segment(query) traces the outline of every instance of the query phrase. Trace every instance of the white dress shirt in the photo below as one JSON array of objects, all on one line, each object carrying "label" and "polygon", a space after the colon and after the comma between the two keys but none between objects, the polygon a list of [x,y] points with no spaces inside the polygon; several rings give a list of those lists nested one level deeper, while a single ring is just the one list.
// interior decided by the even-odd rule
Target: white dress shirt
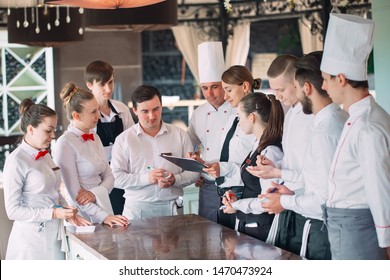
[{"label": "white dress shirt", "polygon": [[[243,198],[245,199],[240,199],[236,201],[231,204],[233,208],[247,214],[251,213],[254,214],[260,214],[264,213],[264,209],[261,207],[261,203],[259,198]],[[279,147],[271,145],[267,147],[261,151],[261,155],[264,155],[266,152],[266,157],[274,162],[281,161],[284,155],[282,151]],[[270,179],[263,179],[259,178],[261,189],[264,194],[268,189],[273,188],[271,181],[272,182],[278,183],[278,179],[274,178]],[[256,141],[252,153],[255,152],[258,146],[258,141]]]},{"label": "white dress shirt", "polygon": [[[64,182],[68,195],[67,199],[68,203],[78,208],[83,216],[90,219],[93,222],[102,223],[107,216],[113,213],[108,196],[112,189],[114,184],[114,178],[106,158],[100,138],[93,130],[90,131],[94,136],[95,141],[84,141],[81,136],[83,132],[77,128],[70,124],[68,128],[58,140],[54,146],[53,153],[54,160],[61,169],[62,178]],[[77,204],[76,199],[78,193],[81,188],[92,192],[97,199],[96,203],[89,203],[83,206]]]},{"label": "white dress shirt", "polygon": [[313,129],[309,138],[306,142],[307,148],[303,163],[302,172],[304,183],[301,187],[304,187],[304,194],[286,195],[281,195],[281,204],[285,209],[293,211],[307,217],[322,220],[322,211],[321,206],[326,202],[328,195],[328,184],[329,172],[332,161],[344,124],[348,117],[347,113],[341,110],[337,104],[332,103],[325,107],[316,114],[314,118]]},{"label": "white dress shirt", "polygon": [[[111,166],[115,179],[115,187],[121,189],[125,189],[125,207],[133,201],[144,202],[150,202],[171,201],[183,195],[183,187],[190,185],[197,179],[198,173],[184,171],[176,165],[159,156],[163,153],[169,153],[173,156],[180,157],[185,157],[187,153],[192,151],[193,148],[190,140],[186,132],[179,128],[163,122],[160,130],[154,138],[144,132],[139,123],[133,126],[125,131],[117,137],[113,147]],[[161,188],[156,184],[150,184],[148,177],[149,170],[148,167],[158,169],[166,169],[166,171],[175,174],[175,181],[174,185],[168,188]]]},{"label": "white dress shirt", "polygon": [[222,147],[221,142],[222,133],[228,120],[232,115],[236,116],[236,110],[230,106],[229,102],[225,101],[217,110],[207,102],[201,105],[196,109],[194,111],[191,117],[189,126],[187,132],[194,146],[202,143],[203,149],[201,152],[202,159],[208,162],[219,162]]},{"label": "white dress shirt", "polygon": [[23,140],[21,144],[10,154],[6,158],[3,177],[5,208],[9,219],[14,221],[11,233],[9,237],[7,253],[7,259],[64,259],[64,255],[61,251],[61,243],[56,239],[59,236],[60,224],[59,220],[52,220],[53,210],[53,206],[57,204],[64,205],[63,200],[59,193],[61,180],[60,170],[56,168],[51,156],[47,154],[37,160],[35,158],[39,151],[29,145]]},{"label": "white dress shirt", "polygon": [[[256,142],[256,137],[252,134],[245,134],[240,127],[239,122],[234,134],[229,143],[229,158],[228,162],[219,162],[220,168],[220,176],[225,176],[225,182],[218,187],[242,186],[241,174],[240,169],[241,165],[251,151]],[[220,145],[221,149],[224,143],[226,137],[237,115],[231,115],[226,124],[222,134]]]},{"label": "white dress shirt", "polygon": [[349,106],[349,112],[350,116],[345,125],[336,151],[333,160],[330,172],[329,187],[329,195],[327,206],[333,208],[362,209],[370,209],[372,215],[375,223],[380,248],[381,247],[390,247],[390,117],[374,100],[371,95]]},{"label": "white dress shirt", "polygon": [[298,102],[295,106],[290,108],[285,117],[283,132],[282,144],[284,153],[284,157],[281,163],[281,177],[287,187],[293,191],[301,187],[303,182],[301,171],[304,156],[306,152],[307,144],[307,139],[309,139],[312,127],[314,115],[306,115],[302,110],[302,105]]}]

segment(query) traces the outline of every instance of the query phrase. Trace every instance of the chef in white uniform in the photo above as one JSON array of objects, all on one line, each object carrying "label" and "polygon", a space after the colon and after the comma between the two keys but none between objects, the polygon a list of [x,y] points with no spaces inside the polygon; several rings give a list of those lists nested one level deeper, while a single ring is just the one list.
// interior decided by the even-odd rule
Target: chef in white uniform
[{"label": "chef in white uniform", "polygon": [[331,14],[326,37],[321,68],[324,81],[323,86],[335,103],[342,104],[343,108],[349,115],[342,132],[340,140],[334,156],[330,171],[328,200],[324,214],[327,223],[332,255],[332,259],[390,259],[390,118],[389,114],[378,105],[368,91],[367,72],[367,61],[373,46],[374,21],[357,16],[342,14]]},{"label": "chef in white uniform", "polygon": [[[187,132],[196,150],[201,153],[202,159],[207,163],[219,161],[222,145],[222,138],[227,122],[231,116],[236,116],[236,110],[232,108],[228,102],[224,100],[224,92],[222,87],[221,76],[225,70],[225,66],[221,42],[204,42],[198,46],[198,67],[201,91],[208,102],[195,109],[191,117]],[[215,184],[215,178],[203,173],[204,178],[200,187],[199,198],[199,215],[217,223],[217,213],[221,199],[217,192],[217,187]],[[201,145],[201,150],[198,149]]]}]

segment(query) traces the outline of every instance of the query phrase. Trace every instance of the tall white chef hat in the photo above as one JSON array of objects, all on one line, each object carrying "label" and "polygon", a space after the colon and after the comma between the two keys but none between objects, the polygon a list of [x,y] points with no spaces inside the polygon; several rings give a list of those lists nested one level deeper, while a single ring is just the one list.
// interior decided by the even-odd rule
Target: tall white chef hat
[{"label": "tall white chef hat", "polygon": [[347,79],[358,81],[363,81],[367,80],[367,64],[368,58],[373,46],[374,21],[357,16],[344,14],[335,14],[331,13],[329,21],[326,36],[322,61],[321,66],[321,71],[331,75],[344,74]]},{"label": "tall white chef hat", "polygon": [[221,76],[225,70],[225,66],[222,46],[222,42],[204,42],[198,45],[198,62],[199,82],[202,83],[213,82],[217,82],[221,81]]}]

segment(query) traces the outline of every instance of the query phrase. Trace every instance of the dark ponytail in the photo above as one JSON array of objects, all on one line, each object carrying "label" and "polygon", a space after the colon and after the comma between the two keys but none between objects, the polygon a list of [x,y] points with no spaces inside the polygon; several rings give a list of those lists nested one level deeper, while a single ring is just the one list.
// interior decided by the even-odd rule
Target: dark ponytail
[{"label": "dark ponytail", "polygon": [[261,92],[255,92],[247,95],[240,101],[242,110],[248,115],[251,113],[255,112],[261,119],[266,125],[265,129],[262,136],[259,142],[258,151],[261,152],[265,148],[270,145],[275,145],[281,147],[282,136],[283,132],[284,112],[280,101],[276,100],[275,96],[271,94],[267,95]]}]

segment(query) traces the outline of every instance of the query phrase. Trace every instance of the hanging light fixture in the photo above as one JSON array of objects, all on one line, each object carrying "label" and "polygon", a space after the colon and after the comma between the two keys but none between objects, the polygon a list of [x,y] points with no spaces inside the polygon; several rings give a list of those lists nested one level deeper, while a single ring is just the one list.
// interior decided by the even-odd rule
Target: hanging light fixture
[{"label": "hanging light fixture", "polygon": [[93,9],[108,9],[129,8],[133,8],[146,6],[166,1],[167,0],[44,0],[45,4],[72,6]]},{"label": "hanging light fixture", "polygon": [[67,42],[70,42],[83,40],[84,36],[84,11],[76,8],[62,7],[49,7],[46,5],[42,6],[17,8],[9,8],[7,21],[8,39],[8,43],[17,43],[38,46],[57,46]]},{"label": "hanging light fixture", "polygon": [[166,0],[166,1],[152,5],[129,9],[85,9],[85,26],[87,30],[131,30],[136,32],[167,29],[177,24],[177,0]]}]

